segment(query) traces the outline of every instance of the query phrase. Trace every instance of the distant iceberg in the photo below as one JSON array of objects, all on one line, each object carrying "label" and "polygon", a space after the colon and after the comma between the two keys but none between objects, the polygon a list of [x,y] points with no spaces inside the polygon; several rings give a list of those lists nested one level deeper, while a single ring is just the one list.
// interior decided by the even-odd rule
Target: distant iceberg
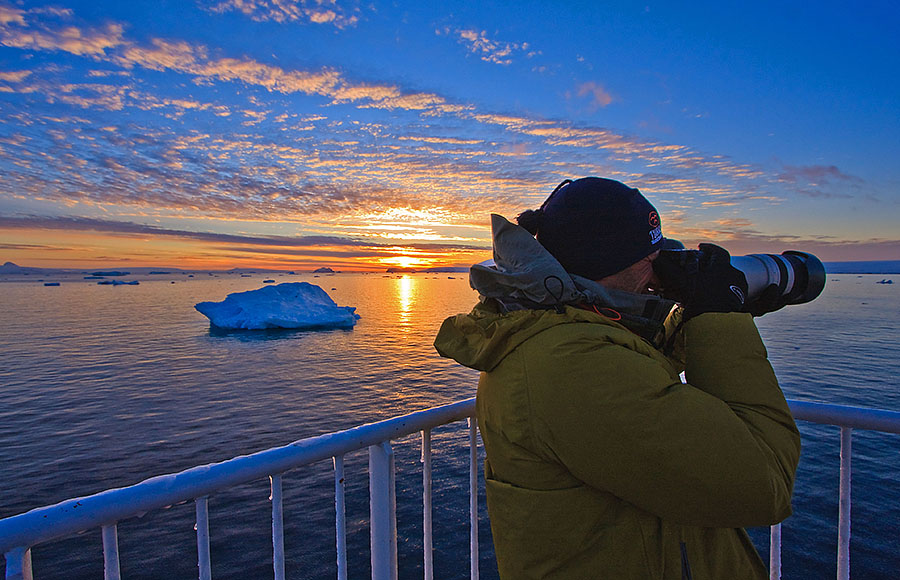
[{"label": "distant iceberg", "polygon": [[200,302],[194,308],[207,317],[213,326],[226,329],[242,329],[255,330],[279,328],[295,329],[352,328],[359,318],[354,307],[339,307],[321,287],[305,282],[295,282],[263,287],[256,290],[229,294],[223,302]]}]

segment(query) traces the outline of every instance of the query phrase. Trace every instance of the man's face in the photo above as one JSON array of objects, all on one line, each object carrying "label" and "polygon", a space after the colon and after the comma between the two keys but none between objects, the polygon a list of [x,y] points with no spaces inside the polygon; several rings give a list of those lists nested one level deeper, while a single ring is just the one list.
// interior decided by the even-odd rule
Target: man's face
[{"label": "man's face", "polygon": [[651,294],[653,288],[658,287],[659,282],[655,275],[652,265],[653,261],[658,257],[660,251],[656,251],[648,256],[625,269],[615,274],[606,277],[597,282],[609,288],[621,290],[634,293],[645,294]]}]

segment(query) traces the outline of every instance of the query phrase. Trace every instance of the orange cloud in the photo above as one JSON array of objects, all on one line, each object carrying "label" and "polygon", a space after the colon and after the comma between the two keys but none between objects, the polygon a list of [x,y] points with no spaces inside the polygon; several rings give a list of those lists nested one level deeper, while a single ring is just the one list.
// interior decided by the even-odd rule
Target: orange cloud
[{"label": "orange cloud", "polygon": [[12,82],[17,83],[22,82],[26,78],[32,74],[32,71],[16,71],[0,72],[0,81]]},{"label": "orange cloud", "polygon": [[110,24],[102,29],[90,29],[85,31],[73,26],[68,26],[57,30],[21,29],[6,24],[26,24],[24,18],[20,20],[11,20],[8,15],[6,19],[0,16],[0,43],[8,47],[35,50],[59,50],[82,56],[103,56],[107,50],[123,45],[123,27],[118,24]]},{"label": "orange cloud", "polygon": [[581,84],[577,89],[576,96],[580,98],[590,96],[590,106],[592,109],[605,108],[613,102],[613,98],[605,88],[592,81]]},{"label": "orange cloud", "polygon": [[25,26],[25,11],[6,4],[0,4],[0,25],[17,24],[15,25]]},{"label": "orange cloud", "polygon": [[[326,69],[315,71],[290,70],[244,58],[210,58],[207,47],[186,42],[153,39],[150,46],[138,45],[123,38],[123,26],[111,23],[104,29],[83,30],[73,26],[59,28],[28,26],[24,11],[7,10],[0,17],[0,43],[10,47],[37,50],[63,50],[72,54],[102,59],[127,68],[138,66],[151,70],[168,70],[193,75],[202,83],[214,80],[244,83],[287,94],[298,93],[331,97],[333,103],[351,102],[365,108],[399,109],[437,113],[453,113],[465,110],[465,106],[448,103],[441,96],[430,93],[406,92],[389,85],[356,84],[346,80],[337,71]],[[116,49],[116,54],[106,54],[112,49]]]}]

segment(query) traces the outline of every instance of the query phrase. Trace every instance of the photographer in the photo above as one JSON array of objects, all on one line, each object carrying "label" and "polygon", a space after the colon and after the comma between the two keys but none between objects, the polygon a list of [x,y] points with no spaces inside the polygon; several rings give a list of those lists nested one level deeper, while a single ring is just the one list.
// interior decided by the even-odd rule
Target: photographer
[{"label": "photographer", "polygon": [[[434,343],[440,354],[481,372],[477,396],[477,414],[486,452],[485,472],[488,506],[500,576],[505,579],[684,579],[767,578],[766,568],[742,527],[771,525],[789,516],[794,475],[800,451],[800,437],[751,316],[744,274],[730,265],[726,250],[703,244],[693,272],[677,272],[671,262],[655,273],[653,264],[665,242],[656,210],[639,192],[616,181],[591,177],[561,184],[538,210],[523,213],[518,226],[492,215],[494,260],[471,268],[470,281],[482,298],[471,313],[446,319]],[[678,286],[680,306],[650,292],[666,285]]]}]

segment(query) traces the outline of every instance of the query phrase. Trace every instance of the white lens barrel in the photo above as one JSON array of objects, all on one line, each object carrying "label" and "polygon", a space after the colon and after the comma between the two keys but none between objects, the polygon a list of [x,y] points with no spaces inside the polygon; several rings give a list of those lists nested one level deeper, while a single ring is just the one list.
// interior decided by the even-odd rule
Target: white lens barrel
[{"label": "white lens barrel", "polygon": [[775,284],[782,288],[782,295],[787,295],[793,288],[795,280],[795,273],[792,265],[783,255],[763,254],[752,254],[743,256],[731,256],[731,265],[744,273],[748,284],[748,300],[754,299],[771,284]]}]

